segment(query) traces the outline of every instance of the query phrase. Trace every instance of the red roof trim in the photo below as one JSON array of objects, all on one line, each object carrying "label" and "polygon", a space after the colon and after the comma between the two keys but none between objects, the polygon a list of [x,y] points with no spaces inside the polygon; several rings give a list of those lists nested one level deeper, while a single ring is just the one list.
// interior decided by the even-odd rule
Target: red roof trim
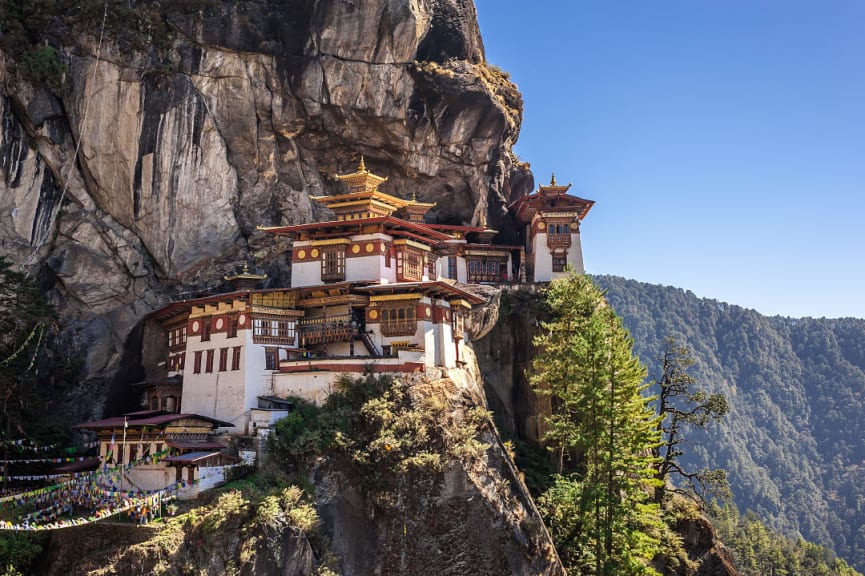
[{"label": "red roof trim", "polygon": [[451,237],[436,230],[426,225],[412,222],[391,216],[382,216],[380,217],[352,220],[340,220],[310,223],[291,226],[278,227],[266,229],[265,231],[274,234],[292,234],[298,232],[310,230],[321,230],[329,228],[334,228],[355,227],[358,225],[381,224],[388,224],[396,228],[403,228],[426,234],[439,241],[451,239]]},{"label": "red roof trim", "polygon": [[516,245],[488,244],[471,243],[467,243],[463,245],[466,249],[484,249],[494,251],[502,251],[504,252],[522,249],[522,246]]},{"label": "red roof trim", "polygon": [[433,224],[423,224],[432,229],[437,230],[462,231],[467,233],[474,232],[483,232],[485,228],[472,226],[455,225]]},{"label": "red roof trim", "polygon": [[432,290],[436,289],[440,291],[448,292],[458,297],[465,298],[472,301],[477,304],[483,303],[485,299],[463,290],[449,283],[438,281],[428,281],[426,282],[415,282],[371,285],[358,289],[361,291],[367,291],[371,293],[378,292],[388,292],[409,291],[414,289],[425,290]]}]

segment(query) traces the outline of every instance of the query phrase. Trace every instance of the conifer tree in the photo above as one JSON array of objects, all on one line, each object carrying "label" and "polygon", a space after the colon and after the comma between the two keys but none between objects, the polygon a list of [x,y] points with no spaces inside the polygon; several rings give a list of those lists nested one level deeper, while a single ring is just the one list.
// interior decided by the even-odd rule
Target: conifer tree
[{"label": "conifer tree", "polygon": [[554,318],[543,324],[544,332],[534,340],[540,351],[534,363],[530,380],[537,393],[551,396],[552,414],[547,417],[543,441],[557,456],[558,470],[553,487],[541,497],[540,503],[566,566],[574,573],[600,576],[612,574],[656,574],[648,565],[658,549],[658,534],[661,524],[659,505],[651,500],[649,490],[656,485],[653,452],[660,442],[655,413],[643,393],[646,370],[632,353],[632,342],[621,322],[589,279],[572,272],[565,277],[551,283],[547,296]]},{"label": "conifer tree", "polygon": [[[688,348],[678,344],[674,338],[668,336],[661,359],[661,374],[655,383],[657,390],[657,411],[660,417],[657,424],[661,437],[661,442],[654,453],[658,459],[656,476],[660,482],[655,492],[655,501],[661,504],[669,491],[695,497],[703,504],[712,496],[724,500],[730,497],[726,474],[723,469],[685,470],[678,458],[684,454],[682,447],[684,429],[688,426],[703,428],[710,422],[717,422],[730,410],[723,394],[711,394],[695,389],[696,380],[688,371],[695,362]],[[674,474],[686,483],[687,491],[668,485],[668,481]]]}]

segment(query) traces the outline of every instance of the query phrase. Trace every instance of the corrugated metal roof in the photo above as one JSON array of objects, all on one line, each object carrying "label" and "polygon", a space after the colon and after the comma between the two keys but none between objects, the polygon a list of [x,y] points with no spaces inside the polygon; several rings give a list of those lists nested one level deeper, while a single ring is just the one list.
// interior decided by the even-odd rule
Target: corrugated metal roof
[{"label": "corrugated metal roof", "polygon": [[168,440],[166,444],[170,447],[182,450],[192,450],[196,451],[213,450],[221,450],[227,447],[218,442],[211,442],[203,441],[199,442],[191,441]]},{"label": "corrugated metal roof", "polygon": [[214,427],[232,427],[232,423],[222,421],[202,415],[192,413],[188,414],[180,414],[159,410],[157,411],[142,411],[76,425],[75,428],[99,429],[112,428],[121,428],[125,425],[130,426],[151,426],[160,427],[182,419],[197,419],[205,421],[215,425]]},{"label": "corrugated metal roof", "polygon": [[221,456],[221,452],[191,452],[184,454],[170,457],[165,459],[165,461],[173,463],[195,463],[214,457]]}]

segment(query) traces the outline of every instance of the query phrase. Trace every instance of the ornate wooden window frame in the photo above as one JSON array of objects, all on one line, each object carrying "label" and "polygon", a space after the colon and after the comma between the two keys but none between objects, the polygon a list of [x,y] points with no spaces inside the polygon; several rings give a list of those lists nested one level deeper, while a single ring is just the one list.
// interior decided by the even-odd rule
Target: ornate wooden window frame
[{"label": "ornate wooden window frame", "polygon": [[417,324],[416,303],[413,299],[412,301],[390,303],[379,306],[380,322],[380,328],[383,336],[391,337],[396,336],[413,336],[417,330]]},{"label": "ornate wooden window frame", "polygon": [[409,246],[400,246],[397,251],[397,277],[398,281],[418,282],[422,280],[424,269],[424,252],[416,248]]},{"label": "ornate wooden window frame", "polygon": [[327,246],[321,248],[321,278],[322,282],[338,282],[345,281],[346,277],[346,261],[345,248],[341,245],[335,246]]},{"label": "ornate wooden window frame", "polygon": [[567,253],[563,254],[552,254],[552,270],[554,273],[559,272],[564,272],[567,265]]}]

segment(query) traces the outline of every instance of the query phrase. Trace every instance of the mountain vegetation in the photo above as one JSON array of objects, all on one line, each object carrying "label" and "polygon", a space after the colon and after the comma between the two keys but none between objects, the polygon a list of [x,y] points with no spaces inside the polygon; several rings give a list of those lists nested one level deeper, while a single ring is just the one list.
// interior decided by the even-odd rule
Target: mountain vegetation
[{"label": "mountain vegetation", "polygon": [[541,497],[540,504],[567,569],[572,573],[599,575],[614,574],[657,574],[648,564],[660,550],[661,514],[659,503],[652,501],[647,487],[659,482],[654,467],[661,460],[651,455],[660,442],[658,419],[642,392],[645,368],[632,353],[632,344],[618,317],[604,302],[601,293],[586,276],[572,274],[553,282],[546,296],[554,318],[544,323],[542,333],[534,340],[540,351],[534,362],[531,382],[539,394],[551,396],[553,412],[546,420],[545,442],[555,455],[558,464],[553,486]]},{"label": "mountain vegetation", "polygon": [[861,416],[865,390],[865,320],[767,317],[751,310],[704,298],[682,290],[603,275],[593,279],[607,291],[607,299],[631,332],[637,354],[649,367],[650,377],[662,375],[661,355],[666,339],[671,336],[692,351],[695,362],[691,372],[708,394],[723,394],[729,404],[729,414],[714,426],[689,431],[690,442],[681,460],[690,469],[726,469],[735,504],[742,510],[752,511],[768,525],[796,541],[801,537],[827,547],[861,571],[865,566],[865,439],[865,420]]},{"label": "mountain vegetation", "polygon": [[797,538],[788,538],[771,529],[751,510],[742,515],[736,506],[730,505],[711,507],[712,522],[718,536],[730,550],[738,571],[743,576],[762,576],[768,574],[774,576],[856,576],[860,574],[825,547]]}]

